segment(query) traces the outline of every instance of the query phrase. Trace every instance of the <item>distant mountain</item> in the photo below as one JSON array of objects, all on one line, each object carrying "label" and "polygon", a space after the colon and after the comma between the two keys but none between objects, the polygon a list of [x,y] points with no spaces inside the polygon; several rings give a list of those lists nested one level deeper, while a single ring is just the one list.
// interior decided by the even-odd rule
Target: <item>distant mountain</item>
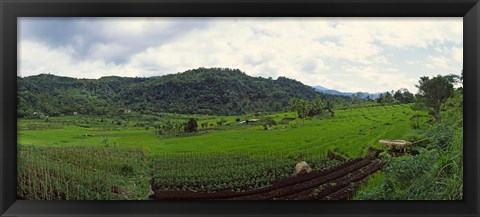
[{"label": "distant mountain", "polygon": [[17,98],[18,116],[23,117],[30,116],[34,113],[41,113],[52,116],[64,114],[116,114],[128,111],[145,113],[162,112],[193,114],[234,115],[255,112],[282,111],[288,103],[291,98],[311,99],[316,97],[341,102],[348,101],[350,97],[322,93],[298,81],[283,76],[276,79],[270,79],[259,77],[251,77],[237,69],[217,68],[198,68],[181,73],[145,78],[135,78],[111,76],[98,79],[82,79],[63,77],[47,74],[17,78]]},{"label": "distant mountain", "polygon": [[357,96],[361,99],[367,99],[368,96],[371,99],[377,99],[380,95],[380,93],[376,93],[358,92],[342,92],[335,90],[329,89],[322,86],[316,85],[318,86],[313,86],[314,89],[319,92],[327,94],[343,96],[348,96],[350,97]]}]

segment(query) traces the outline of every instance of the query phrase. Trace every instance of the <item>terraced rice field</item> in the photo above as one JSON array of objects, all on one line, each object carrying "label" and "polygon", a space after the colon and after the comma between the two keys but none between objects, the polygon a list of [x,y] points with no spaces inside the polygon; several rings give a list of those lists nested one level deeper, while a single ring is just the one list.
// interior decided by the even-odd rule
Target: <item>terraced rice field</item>
[{"label": "terraced rice field", "polygon": [[[52,147],[101,146],[105,144],[102,139],[107,138],[107,144],[114,145],[118,147],[130,147],[141,148],[151,155],[177,153],[239,153],[248,155],[269,154],[273,151],[282,153],[321,152],[325,154],[329,150],[343,153],[351,157],[359,157],[366,153],[369,146],[378,147],[378,139],[403,139],[408,133],[412,124],[411,119],[417,115],[419,120],[428,118],[426,113],[412,110],[410,105],[391,105],[336,111],[335,117],[315,118],[308,120],[291,121],[286,124],[278,124],[271,130],[266,130],[260,125],[245,126],[236,122],[234,117],[228,118],[229,121],[221,126],[209,127],[197,135],[162,138],[155,136],[153,127],[135,127],[136,124],[144,122],[132,118],[128,121],[122,121],[122,125],[108,124],[114,121],[105,117],[105,122],[99,122],[101,117],[80,116],[70,117],[51,117],[48,122],[41,120],[19,120],[19,126],[18,143]],[[282,119],[296,117],[295,113],[279,113],[255,117],[259,119],[270,117],[279,123]],[[199,116],[199,125],[204,122],[213,123],[224,117],[208,117]],[[186,117],[178,117],[172,121],[185,121]]]},{"label": "terraced rice field", "polygon": [[[75,116],[49,118],[45,120],[35,119],[19,121],[19,168],[19,185],[18,192],[19,198],[32,199],[219,199],[348,199],[364,178],[382,168],[374,159],[364,159],[370,148],[379,148],[378,139],[407,139],[412,126],[415,122],[427,120],[427,115],[411,109],[411,105],[389,105],[336,111],[335,117],[317,117],[305,120],[295,118],[294,113],[280,113],[246,117],[217,117],[197,116],[199,124],[208,122],[208,127],[200,129],[199,133],[159,136],[154,132],[153,125],[168,121],[180,123],[189,117],[184,115],[163,115],[146,119],[155,119],[150,122],[137,116],[127,116],[120,120],[109,117]],[[295,163],[306,160],[315,171],[310,174],[292,177]],[[242,118],[273,119],[278,124],[267,130],[261,123],[242,124],[237,120]],[[226,120],[223,124],[215,126],[209,125],[222,119]],[[328,157],[329,153],[335,153],[336,158]]]}]

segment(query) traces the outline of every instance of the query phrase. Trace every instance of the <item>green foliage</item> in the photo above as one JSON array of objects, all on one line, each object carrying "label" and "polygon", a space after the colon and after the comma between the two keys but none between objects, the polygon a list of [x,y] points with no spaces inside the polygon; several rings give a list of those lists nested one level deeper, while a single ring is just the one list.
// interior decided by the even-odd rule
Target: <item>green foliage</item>
[{"label": "green foliage", "polygon": [[459,88],[454,91],[454,95],[446,100],[446,101],[442,106],[441,113],[442,111],[442,116],[445,122],[449,124],[452,128],[463,128],[463,92],[462,88]]},{"label": "green foliage", "polygon": [[280,124],[287,124],[292,121],[296,119],[295,118],[291,118],[285,117],[287,118],[282,118],[279,123]]},{"label": "green foliage", "polygon": [[413,156],[408,155],[401,157],[393,158],[386,152],[381,153],[381,157],[384,165],[384,177],[382,182],[376,190],[368,189],[371,191],[360,191],[356,196],[357,199],[366,200],[421,200],[435,199],[430,182],[433,180],[432,173],[436,168],[435,162],[439,159],[439,155],[437,151],[429,151],[422,149],[419,155]]},{"label": "green foliage", "polygon": [[443,118],[441,123],[429,128],[421,128],[416,131],[417,135],[409,135],[417,138],[425,136],[430,140],[429,148],[434,148],[430,150],[418,147],[419,154],[415,156],[408,156],[394,158],[385,152],[381,154],[384,162],[384,176],[381,181],[377,180],[369,181],[368,184],[360,189],[355,198],[361,200],[379,199],[386,200],[463,200],[463,93],[458,88],[452,98],[451,96],[442,107],[442,114]]},{"label": "green foliage", "polygon": [[377,103],[381,104],[383,105],[388,103],[392,103],[394,102],[394,98],[392,94],[393,92],[392,90],[392,93],[388,92],[383,93],[379,95],[379,98],[377,98]]},{"label": "green foliage", "polygon": [[448,77],[444,77],[440,75],[436,76],[431,79],[428,77],[421,77],[418,85],[415,86],[420,90],[417,95],[417,99],[424,104],[430,109],[430,113],[435,119],[437,123],[441,121],[440,109],[442,105],[449,97],[453,95],[454,90],[453,85]]},{"label": "green foliage", "polygon": [[340,165],[343,161],[327,159],[321,154],[296,155],[294,156],[278,153],[271,153],[267,155],[256,155],[252,156],[236,153],[221,153],[199,154],[186,153],[184,154],[164,154],[156,156],[153,160],[153,172],[155,185],[162,190],[186,190],[202,192],[215,192],[228,190],[241,191],[245,191],[265,187],[280,179],[292,176],[296,163],[305,160],[311,165],[313,169],[319,171]]},{"label": "green foliage", "polygon": [[221,118],[218,122],[217,120],[217,125],[221,126],[222,125],[227,122],[227,120],[223,118]]},{"label": "green foliage", "polygon": [[[424,102],[423,108],[430,108],[437,120],[443,117],[441,124],[433,127],[423,111],[413,111],[409,104],[380,106],[373,102],[321,94],[295,80],[280,77],[276,80],[250,77],[238,70],[218,68],[201,68],[178,74],[147,78],[104,77],[100,79],[78,79],[46,75],[18,78],[17,104],[19,120],[18,140],[19,144],[17,195],[33,199],[144,199],[148,192],[148,183],[152,176],[161,190],[189,190],[200,191],[247,190],[266,186],[279,179],[290,176],[296,163],[305,160],[316,170],[323,170],[339,164],[339,160],[325,159],[327,151],[341,152],[346,158],[364,156],[369,147],[378,147],[378,139],[417,139],[429,136],[431,150],[418,147],[419,155],[394,158],[385,152],[381,155],[385,166],[384,171],[373,177],[356,198],[363,199],[463,199],[463,92],[459,89],[449,92],[451,84],[459,81],[455,77],[421,78],[419,96]],[[404,90],[383,93],[379,103],[411,102],[413,95]],[[296,119],[293,113],[271,114],[272,111],[281,111],[286,107],[305,120],[302,129],[289,122]],[[251,124],[234,123],[252,118],[259,119]],[[327,112],[334,118],[314,117]],[[430,98],[435,98],[442,103],[437,107]],[[265,132],[261,126],[277,126]],[[442,94],[431,97],[435,91]],[[199,122],[203,129],[198,129]]]},{"label": "green foliage", "polygon": [[[62,162],[71,162],[72,160],[89,159],[95,163],[74,162],[72,164],[86,166],[78,174],[102,174],[87,171],[93,167],[94,171],[111,170],[117,175],[105,174],[111,178],[101,178],[105,182],[91,181],[75,181],[80,185],[105,186],[100,188],[102,192],[116,185],[125,190],[132,189],[127,198],[139,198],[146,195],[145,184],[135,177],[153,177],[162,189],[194,189],[200,191],[217,191],[223,189],[241,190],[242,186],[248,189],[268,185],[278,178],[292,175],[295,163],[305,160],[315,169],[327,168],[335,163],[325,161],[326,153],[330,150],[342,153],[347,157],[361,157],[367,147],[378,145],[378,139],[386,138],[390,139],[401,138],[409,129],[409,119],[413,112],[410,105],[391,105],[336,110],[335,118],[314,118],[306,120],[302,128],[288,128],[296,114],[290,113],[261,114],[257,117],[253,114],[242,116],[242,119],[258,118],[257,123],[249,125],[234,123],[237,116],[208,116],[196,115],[197,123],[215,123],[223,120],[234,124],[208,129],[208,133],[193,136],[186,134],[181,126],[192,116],[165,113],[148,115],[132,113],[113,117],[84,115],[51,117],[48,124],[40,119],[19,119],[19,144],[33,144],[50,153],[64,153],[56,150],[67,150],[72,146],[79,150],[60,156],[67,159]],[[128,165],[136,165],[128,160],[133,158],[126,155],[115,155],[115,160],[110,159],[111,154],[95,151],[97,147],[108,148],[101,144],[103,137],[108,138],[108,144],[118,144],[109,148],[142,147],[150,153],[149,157],[154,158],[152,166],[133,166],[133,172]],[[261,126],[265,122],[276,123],[276,128],[265,132]],[[159,139],[152,131],[169,128],[173,131],[165,131]],[[183,133],[187,136],[167,136],[168,132]],[[127,124],[128,128],[114,124],[118,119]],[[156,125],[157,129],[146,131],[143,127]],[[92,193],[85,193],[82,198],[95,198]],[[107,197],[124,198],[115,193]],[[113,164],[115,169],[101,166]],[[88,188],[79,192],[95,192]],[[77,144],[83,144],[84,148],[77,148]],[[89,121],[89,128],[82,127]],[[137,188],[128,180],[134,180]],[[283,119],[290,120],[280,124]],[[384,125],[388,122],[395,125]],[[91,135],[85,138],[85,134]]]},{"label": "green foliage", "polygon": [[100,142],[106,146],[107,144],[108,146],[108,137],[102,137],[100,141]]},{"label": "green foliage", "polygon": [[268,118],[264,120],[265,124],[270,125],[270,126],[277,125],[276,121],[274,119]]},{"label": "green foliage", "polygon": [[415,98],[413,94],[408,91],[408,89],[403,88],[398,90],[397,90],[393,96],[393,97],[397,102],[402,103],[413,103],[415,100]]},{"label": "green foliage", "polygon": [[299,118],[303,118],[312,117],[322,114],[323,110],[326,109],[333,115],[333,103],[330,102],[332,101],[327,101],[326,106],[325,106],[323,101],[319,98],[316,98],[312,100],[308,100],[295,98],[292,98],[288,103],[287,110],[292,112],[296,112]]},{"label": "green foliage", "polygon": [[358,191],[354,196],[353,199],[356,200],[377,200],[379,199],[377,195],[379,194],[378,192],[381,187],[385,177],[385,175],[383,171],[379,171],[367,178],[366,183],[367,184],[362,185]]},{"label": "green foliage", "polygon": [[376,98],[376,102],[382,105],[394,103],[402,103],[406,104],[411,103],[415,101],[415,96],[411,93],[406,88],[402,88],[394,92],[393,90],[390,92],[381,93],[377,99]]},{"label": "green foliage", "polygon": [[269,118],[262,120],[264,129],[268,129],[276,125],[277,125],[276,121],[270,118]]},{"label": "green foliage", "polygon": [[[141,147],[153,154],[165,153],[188,152],[192,151],[205,153],[212,152],[228,152],[250,154],[268,153],[274,150],[296,153],[300,150],[322,150],[326,152],[335,149],[349,157],[361,157],[367,150],[371,146],[379,148],[378,139],[405,139],[404,135],[410,131],[410,118],[414,112],[409,105],[374,106],[346,110],[342,109],[335,110],[335,118],[322,118],[318,117],[305,120],[302,128],[291,128],[296,122],[294,113],[278,113],[270,115],[266,114],[257,117],[252,114],[240,117],[244,119],[260,119],[256,122],[248,125],[234,122],[237,116],[215,116],[195,115],[198,124],[205,126],[195,134],[186,133],[182,127],[191,116],[165,113],[148,115],[132,113],[114,117],[102,116],[105,122],[100,122],[101,117],[86,115],[50,117],[50,126],[42,120],[34,119],[19,119],[18,124],[19,131],[18,140],[19,144],[29,144],[43,146],[65,147],[82,145],[89,146],[104,146],[100,138],[108,136],[108,144],[123,147]],[[269,118],[278,123],[273,130],[264,131],[263,121]],[[128,127],[118,126],[111,120],[124,120]],[[227,120],[230,125],[216,126],[216,122],[222,119]],[[419,115],[418,120],[426,119],[428,115],[422,111],[416,111]],[[84,119],[90,120],[89,128],[85,128]],[[150,130],[145,130],[145,126],[150,126]],[[387,122],[394,125],[385,125]],[[85,133],[91,136],[84,137]]]},{"label": "green foliage", "polygon": [[[138,149],[125,149],[98,147],[94,148],[76,147],[62,148],[42,147],[27,145],[18,145],[17,194],[21,197],[37,200],[100,200],[145,199],[149,190],[147,173],[145,169],[148,165],[143,151]],[[113,187],[124,189],[122,193],[116,193],[112,191]]]},{"label": "green foliage", "polygon": [[410,125],[413,129],[418,130],[432,126],[429,120],[430,120],[428,115],[424,114],[421,113],[416,111],[409,119],[410,123]]},{"label": "green foliage", "polygon": [[184,130],[186,131],[184,132],[190,132],[188,133],[195,132],[196,132],[198,127],[197,120],[194,118],[190,118],[188,122],[187,122]]},{"label": "green foliage", "polygon": [[120,174],[124,176],[129,176],[133,175],[135,171],[134,172],[134,167],[130,165],[126,164],[125,164],[121,166],[120,170]]},{"label": "green foliage", "polygon": [[454,132],[452,128],[448,125],[444,123],[441,123],[432,128],[431,129],[427,134],[429,137],[431,142],[431,146],[438,149],[444,150],[452,141],[454,136]]},{"label": "green foliage", "polygon": [[329,114],[332,116],[330,117],[334,117],[335,112],[334,111],[334,107],[335,107],[333,102],[331,100],[327,100],[329,101],[326,101],[324,109],[329,112]]},{"label": "green foliage", "polygon": [[157,155],[149,160],[143,151],[135,149],[97,147],[93,148],[76,147],[62,148],[50,148],[19,145],[18,172],[18,186],[17,193],[20,197],[43,200],[101,200],[132,199],[145,199],[149,193],[149,184],[153,176],[154,185],[162,190],[188,190],[210,192],[228,190],[243,191],[268,186],[277,180],[291,176],[296,162],[304,160],[308,161],[314,170],[323,170],[340,165],[344,161],[327,159],[323,154],[315,153],[304,153],[297,155],[288,155],[284,153],[275,153],[251,156],[240,154],[215,153],[203,154],[182,153]]},{"label": "green foliage", "polygon": [[17,78],[18,89],[17,96],[18,117],[34,117],[33,113],[38,112],[51,116],[72,115],[75,111],[79,114],[110,115],[118,115],[132,111],[148,114],[154,112],[165,112],[172,113],[230,115],[269,111],[282,111],[290,98],[312,99],[316,97],[338,101],[348,101],[348,97],[328,95],[316,91],[311,87],[292,79],[281,77],[275,80],[258,77],[251,77],[237,69],[217,68],[198,68],[181,73],[149,78],[105,77],[98,79],[78,79],[47,74]]}]

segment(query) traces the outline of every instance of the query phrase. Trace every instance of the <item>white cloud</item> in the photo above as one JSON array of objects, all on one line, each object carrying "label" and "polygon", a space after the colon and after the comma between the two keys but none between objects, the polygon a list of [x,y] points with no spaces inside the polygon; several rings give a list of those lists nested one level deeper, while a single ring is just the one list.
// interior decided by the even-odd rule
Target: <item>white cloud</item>
[{"label": "white cloud", "polygon": [[445,55],[439,56],[429,56],[428,58],[429,62],[426,65],[426,67],[440,71],[444,71],[447,73],[456,73],[458,74],[461,70],[463,66],[463,49],[454,47],[455,48],[449,49],[447,50],[449,51],[444,51]]},{"label": "white cloud", "polygon": [[463,49],[458,47],[453,47],[451,51],[453,59],[458,63],[463,63]]},{"label": "white cloud", "polygon": [[376,39],[380,41],[380,43],[394,47],[401,48],[417,47],[422,48],[426,48],[430,45],[437,44],[443,44],[448,41],[452,42],[456,44],[462,44],[463,29],[460,20],[444,19],[440,18],[436,19],[424,18],[406,18],[402,19],[398,18],[392,18],[376,22],[373,22],[368,25],[374,32]]},{"label": "white cloud", "polygon": [[72,59],[71,55],[72,51],[68,48],[60,49],[53,49],[44,44],[39,43],[26,40],[19,44],[19,76],[26,76],[34,74],[48,73],[66,76],[86,78],[97,78],[103,76],[112,75],[113,71],[116,75],[135,77],[141,74],[139,69],[109,63],[99,60],[95,60],[79,61]]},{"label": "white cloud", "polygon": [[438,67],[443,68],[449,69],[450,68],[448,63],[449,61],[449,59],[444,56],[440,56],[436,57],[430,56],[429,59],[431,60],[431,64],[430,65],[434,68]]},{"label": "white cloud", "polygon": [[19,73],[24,76],[49,72],[69,76],[95,78],[108,75],[135,76],[149,76],[180,72],[197,67],[219,67],[238,68],[253,76],[273,77],[284,76],[293,78],[309,85],[323,85],[345,91],[367,91],[376,92],[411,84],[407,83],[422,76],[402,69],[403,64],[413,65],[420,63],[411,59],[398,62],[397,51],[406,50],[416,51],[430,49],[441,53],[440,57],[427,52],[424,58],[429,61],[423,64],[428,67],[455,69],[462,61],[462,27],[461,18],[446,19],[442,18],[429,19],[393,18],[370,19],[360,18],[128,18],[103,19],[81,19],[74,34],[61,37],[71,37],[70,44],[55,47],[50,40],[42,41],[42,37],[21,37],[19,58]]},{"label": "white cloud", "polygon": [[405,74],[401,72],[395,68],[384,68],[380,70],[381,67],[346,67],[345,71],[353,73],[353,75],[359,76],[367,81],[372,90],[378,90],[374,92],[388,91],[393,90],[397,90],[401,88],[406,88],[410,90],[415,90],[414,86],[418,79],[410,78]]}]

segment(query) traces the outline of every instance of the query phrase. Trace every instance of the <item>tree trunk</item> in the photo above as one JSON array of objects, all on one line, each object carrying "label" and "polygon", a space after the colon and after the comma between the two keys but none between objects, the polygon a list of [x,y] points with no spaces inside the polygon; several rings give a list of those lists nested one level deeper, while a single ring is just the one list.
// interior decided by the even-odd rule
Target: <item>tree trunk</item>
[{"label": "tree trunk", "polygon": [[440,107],[438,107],[434,109],[435,115],[436,123],[440,123],[441,120],[440,111],[441,110]]}]

